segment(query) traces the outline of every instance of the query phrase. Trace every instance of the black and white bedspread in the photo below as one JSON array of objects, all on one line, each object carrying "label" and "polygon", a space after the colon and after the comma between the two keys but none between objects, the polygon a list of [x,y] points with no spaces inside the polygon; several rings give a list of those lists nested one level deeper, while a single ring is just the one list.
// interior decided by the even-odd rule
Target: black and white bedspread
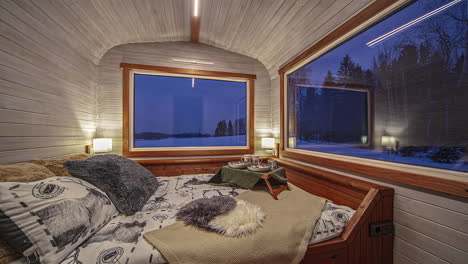
[{"label": "black and white bedspread", "polygon": [[146,232],[164,227],[172,224],[176,221],[175,216],[180,207],[195,199],[222,195],[235,196],[246,190],[227,187],[214,186],[205,184],[213,175],[208,175],[194,175],[171,177],[158,178],[161,185],[145,206],[142,211],[132,216],[121,215],[115,218],[85,242],[74,252],[61,263],[64,264],[84,264],[88,263],[105,264],[117,263],[122,264],[166,263],[166,261],[157,250],[144,240],[142,234]]},{"label": "black and white bedspread", "polygon": [[[173,224],[175,220],[175,215],[181,207],[195,199],[216,196],[236,196],[246,190],[231,187],[215,186],[205,184],[213,175],[208,173],[201,175],[191,175],[172,177],[162,177],[158,178],[161,185],[145,206],[143,210],[131,216],[119,215],[108,223],[100,230],[81,245],[60,264],[86,264],[90,263],[103,264],[142,264],[149,263],[158,264],[167,262],[157,250],[144,240],[142,235],[147,232]],[[311,244],[326,240],[339,235],[354,212],[352,209],[327,202],[321,217],[317,222]],[[26,263],[22,261],[16,261],[13,263]]]}]

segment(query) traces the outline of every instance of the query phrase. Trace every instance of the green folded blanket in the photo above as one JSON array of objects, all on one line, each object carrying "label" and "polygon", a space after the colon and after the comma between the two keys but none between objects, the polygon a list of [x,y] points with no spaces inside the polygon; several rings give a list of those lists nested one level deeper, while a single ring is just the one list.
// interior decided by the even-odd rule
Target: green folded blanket
[{"label": "green folded blanket", "polygon": [[269,180],[271,184],[276,185],[285,184],[287,181],[285,170],[284,168],[278,168],[272,171],[260,173],[261,172],[253,172],[246,169],[238,169],[232,168],[228,166],[224,166],[210,179],[208,183],[213,185],[232,186],[239,187],[247,189],[251,189],[256,185],[262,183],[261,176],[265,174],[269,174],[273,177]]}]

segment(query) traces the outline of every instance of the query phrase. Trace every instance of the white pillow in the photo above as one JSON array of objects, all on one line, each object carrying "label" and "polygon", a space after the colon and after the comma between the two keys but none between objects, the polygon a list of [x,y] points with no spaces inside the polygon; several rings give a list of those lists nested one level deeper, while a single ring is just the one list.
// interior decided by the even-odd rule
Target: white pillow
[{"label": "white pillow", "polygon": [[313,233],[312,237],[309,244],[314,244],[322,242],[340,236],[346,225],[352,217],[356,211],[346,206],[337,205],[329,201],[327,201],[320,218],[316,223]]},{"label": "white pillow", "polygon": [[73,177],[52,177],[43,180],[26,183],[12,182],[6,182],[0,183],[0,233],[10,245],[27,258],[29,263],[45,263],[49,264],[58,263],[66,257],[90,236],[96,232],[119,213],[106,194],[87,182]]}]

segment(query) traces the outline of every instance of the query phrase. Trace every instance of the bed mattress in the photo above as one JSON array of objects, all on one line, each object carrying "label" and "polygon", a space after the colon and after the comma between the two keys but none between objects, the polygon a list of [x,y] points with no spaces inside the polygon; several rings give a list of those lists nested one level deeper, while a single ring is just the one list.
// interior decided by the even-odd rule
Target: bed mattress
[{"label": "bed mattress", "polygon": [[[144,233],[170,225],[176,221],[175,216],[179,209],[186,204],[196,199],[222,195],[234,197],[246,190],[244,189],[230,187],[207,185],[207,181],[214,175],[208,174],[202,175],[189,175],[173,177],[164,177],[158,178],[161,184],[157,191],[148,201],[143,210],[131,216],[119,215],[81,245],[60,264],[84,264],[88,263],[105,264],[141,264],[145,263],[160,264],[167,262],[157,249],[144,240],[143,235]],[[317,222],[311,244],[332,238],[332,232],[337,237],[341,232],[338,227],[341,221],[344,228],[345,222],[340,220],[349,220],[351,214],[343,214],[343,208],[328,202],[323,210],[321,218]],[[24,259],[12,263],[24,263]],[[332,217],[338,219],[330,221]],[[341,219],[342,214],[346,219]]]}]

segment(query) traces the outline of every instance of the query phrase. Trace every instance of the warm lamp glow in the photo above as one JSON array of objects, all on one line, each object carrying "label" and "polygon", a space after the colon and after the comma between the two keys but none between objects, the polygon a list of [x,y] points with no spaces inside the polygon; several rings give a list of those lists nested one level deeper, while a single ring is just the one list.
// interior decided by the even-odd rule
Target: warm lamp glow
[{"label": "warm lamp glow", "polygon": [[296,146],[296,137],[289,137],[288,142],[288,147],[291,148],[295,148]]},{"label": "warm lamp glow", "polygon": [[389,147],[393,147],[395,145],[396,141],[395,137],[391,136],[382,136],[381,138],[381,142],[383,146]]},{"label": "warm lamp glow", "polygon": [[199,0],[194,0],[194,11],[193,15],[196,17],[198,17],[199,4]]},{"label": "warm lamp glow", "polygon": [[110,138],[96,138],[94,139],[93,140],[93,149],[95,153],[104,152],[111,152],[112,150],[112,139]]},{"label": "warm lamp glow", "polygon": [[273,138],[262,138],[262,148],[267,149],[273,149],[275,146],[275,139]]}]

